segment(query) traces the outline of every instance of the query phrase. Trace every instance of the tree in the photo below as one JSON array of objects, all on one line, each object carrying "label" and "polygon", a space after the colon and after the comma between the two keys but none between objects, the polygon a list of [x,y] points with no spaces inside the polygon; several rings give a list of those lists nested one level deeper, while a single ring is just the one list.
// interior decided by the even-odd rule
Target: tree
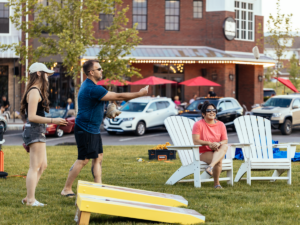
[{"label": "tree", "polygon": [[[128,21],[125,15],[129,7],[122,8],[122,0],[42,0],[10,0],[8,5],[14,8],[14,15],[10,18],[12,23],[20,30],[28,34],[28,40],[36,39],[40,43],[40,47],[34,48],[31,44],[27,47],[21,42],[17,44],[7,45],[0,45],[1,50],[13,49],[16,53],[21,55],[21,64],[25,64],[27,58],[29,61],[29,66],[33,62],[38,61],[41,57],[59,55],[62,57],[62,63],[68,74],[74,78],[75,88],[75,101],[77,104],[77,96],[79,84],[77,82],[81,69],[81,57],[86,53],[86,48],[98,45],[99,43],[103,46],[101,51],[101,55],[106,55],[113,63],[110,65],[121,65],[117,70],[111,70],[115,73],[107,73],[105,77],[120,78],[124,75],[128,76],[139,75],[135,68],[128,69],[125,65],[127,61],[120,58],[129,54],[130,50],[139,43],[138,33],[135,28],[124,29]],[[97,40],[94,35],[94,27],[99,23],[99,12],[106,14],[114,14],[113,25],[110,31],[113,29],[113,33],[108,40],[103,39]],[[112,49],[109,45],[115,42],[113,52],[108,53],[104,51]],[[115,44],[117,42],[109,39],[113,39],[116,34],[121,45]],[[28,21],[23,19],[26,15],[35,18]],[[51,60],[47,65],[52,67],[55,62]],[[111,69],[111,66],[104,65],[104,69]]]},{"label": "tree", "polygon": [[295,54],[294,53],[290,60],[290,63],[288,71],[290,75],[289,80],[290,78],[290,80],[296,88],[297,89],[299,89],[300,87],[300,74],[299,59],[297,59]]},{"label": "tree", "polygon": [[[267,22],[267,27],[269,35],[269,36],[265,38],[265,43],[269,44],[274,50],[277,63],[277,65],[275,68],[275,71],[277,78],[280,71],[283,67],[278,66],[278,65],[283,64],[282,59],[283,61],[284,54],[288,46],[288,45],[292,45],[294,41],[294,37],[292,33],[292,24],[291,19],[293,15],[294,14],[281,14],[280,11],[280,0],[277,0],[276,4],[277,6],[277,13],[275,18],[271,13]],[[276,92],[277,90],[277,81],[276,83]]]}]

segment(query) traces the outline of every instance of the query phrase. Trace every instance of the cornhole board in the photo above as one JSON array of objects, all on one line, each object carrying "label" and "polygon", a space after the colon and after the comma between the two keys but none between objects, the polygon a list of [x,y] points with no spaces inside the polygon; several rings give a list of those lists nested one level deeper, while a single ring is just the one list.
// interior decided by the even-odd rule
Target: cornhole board
[{"label": "cornhole board", "polygon": [[148,191],[142,190],[110,185],[96,183],[83,181],[78,180],[77,189],[77,194],[86,194],[111,198],[113,198],[132,201],[148,203],[167,206],[178,207],[182,207],[182,206],[186,207],[188,205],[188,201],[181,196],[177,195],[168,194]]},{"label": "cornhole board", "polygon": [[89,225],[90,213],[96,213],[109,215],[122,217],[139,219],[146,220],[169,223],[190,224],[196,224],[205,222],[205,217],[199,213],[194,210],[182,208],[171,207],[139,202],[104,197],[100,196],[96,196],[84,194],[77,194],[77,198],[76,202],[77,206],[77,211],[75,215],[75,221],[80,225]]}]

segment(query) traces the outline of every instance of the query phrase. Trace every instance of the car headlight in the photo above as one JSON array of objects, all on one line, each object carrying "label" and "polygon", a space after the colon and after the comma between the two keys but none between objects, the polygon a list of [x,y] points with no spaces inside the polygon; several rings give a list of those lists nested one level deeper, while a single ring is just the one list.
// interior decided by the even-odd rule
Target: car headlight
[{"label": "car headlight", "polygon": [[123,118],[124,123],[126,121],[131,121],[135,119],[134,117],[132,118]]},{"label": "car headlight", "polygon": [[281,117],[282,114],[280,113],[273,113],[272,117],[276,118]]}]

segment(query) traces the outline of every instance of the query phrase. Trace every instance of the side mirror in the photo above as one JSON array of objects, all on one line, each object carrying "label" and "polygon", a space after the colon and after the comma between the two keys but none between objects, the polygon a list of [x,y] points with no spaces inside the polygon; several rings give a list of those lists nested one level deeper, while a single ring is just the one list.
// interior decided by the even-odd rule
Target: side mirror
[{"label": "side mirror", "polygon": [[219,112],[223,112],[221,111],[223,110],[221,106],[217,111]]},{"label": "side mirror", "polygon": [[299,106],[293,106],[292,110],[293,109],[299,109]]},{"label": "side mirror", "polygon": [[145,112],[148,113],[154,112],[153,111],[153,109],[149,109]]}]

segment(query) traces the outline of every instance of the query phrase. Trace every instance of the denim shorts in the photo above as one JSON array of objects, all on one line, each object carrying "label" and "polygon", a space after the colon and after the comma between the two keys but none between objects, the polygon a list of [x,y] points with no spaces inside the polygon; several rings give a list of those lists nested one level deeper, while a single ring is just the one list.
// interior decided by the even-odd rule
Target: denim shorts
[{"label": "denim shorts", "polygon": [[24,130],[22,134],[22,136],[24,143],[28,146],[33,143],[40,142],[46,142],[46,135],[45,137],[46,129],[46,125],[44,124],[35,123],[31,122],[27,122],[25,125]]}]

